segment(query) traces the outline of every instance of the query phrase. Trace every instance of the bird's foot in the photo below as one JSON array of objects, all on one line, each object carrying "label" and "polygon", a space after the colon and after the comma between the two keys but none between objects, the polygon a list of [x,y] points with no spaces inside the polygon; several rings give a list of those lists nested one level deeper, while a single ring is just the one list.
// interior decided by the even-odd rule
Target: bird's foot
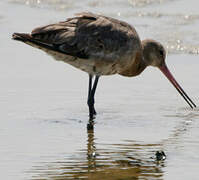
[{"label": "bird's foot", "polygon": [[93,130],[94,128],[94,120],[96,116],[96,114],[97,114],[95,109],[94,106],[95,105],[91,105],[90,107],[89,105],[89,121],[87,125],[87,130]]},{"label": "bird's foot", "polygon": [[95,117],[97,113],[94,107],[95,106],[91,106],[90,108],[89,106],[89,118],[91,119],[95,119]]},{"label": "bird's foot", "polygon": [[94,119],[89,119],[89,121],[87,125],[87,130],[89,131],[94,129]]},{"label": "bird's foot", "polygon": [[93,115],[96,115],[97,113],[94,107],[93,109]]},{"label": "bird's foot", "polygon": [[87,126],[87,130],[89,131],[94,129],[94,124],[88,123]]}]

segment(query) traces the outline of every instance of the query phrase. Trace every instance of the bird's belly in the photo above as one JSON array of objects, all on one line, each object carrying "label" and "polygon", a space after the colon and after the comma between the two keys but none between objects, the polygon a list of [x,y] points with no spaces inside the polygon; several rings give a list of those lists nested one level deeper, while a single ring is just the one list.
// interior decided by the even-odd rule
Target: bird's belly
[{"label": "bird's belly", "polygon": [[81,70],[93,75],[110,75],[118,73],[119,67],[117,63],[117,61],[113,61],[98,59],[82,59],[78,58],[68,55],[51,51],[46,52],[56,60],[65,62]]},{"label": "bird's belly", "polygon": [[88,60],[82,59],[78,59],[73,62],[69,63],[70,64],[76,67],[77,68],[81,69],[81,70],[93,75],[110,75],[115,74],[117,73],[117,69],[114,63],[112,62],[107,62],[100,60]]}]

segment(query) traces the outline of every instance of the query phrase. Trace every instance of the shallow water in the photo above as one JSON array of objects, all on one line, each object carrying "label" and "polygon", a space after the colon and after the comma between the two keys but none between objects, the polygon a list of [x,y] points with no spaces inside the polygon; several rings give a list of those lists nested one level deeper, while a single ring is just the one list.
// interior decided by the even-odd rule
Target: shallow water
[{"label": "shallow water", "polygon": [[[55,61],[44,53],[18,42],[12,41],[10,36],[14,32],[28,32],[37,26],[63,20],[80,11],[89,11],[101,13],[124,20],[135,26],[140,35],[141,39],[152,38],[161,41],[166,47],[168,52],[167,63],[176,78],[197,105],[199,100],[198,71],[199,36],[198,32],[199,22],[198,3],[193,0],[157,0],[95,1],[33,0],[2,0],[0,4],[0,50],[1,54],[0,99],[1,114],[0,129],[0,165],[1,179],[9,179],[13,180],[32,179],[36,180],[41,179],[118,179],[122,180],[133,179],[176,180],[189,179],[194,180],[198,179],[199,161],[199,121],[199,107],[192,111],[176,91],[156,68],[148,68],[137,78],[126,78],[118,76],[101,77],[96,96],[96,108],[98,113],[95,123],[94,131],[87,131],[86,127],[88,119],[88,110],[86,102],[88,75],[64,63]],[[155,153],[159,150],[163,150],[167,156],[166,161],[160,162],[155,161]]]}]

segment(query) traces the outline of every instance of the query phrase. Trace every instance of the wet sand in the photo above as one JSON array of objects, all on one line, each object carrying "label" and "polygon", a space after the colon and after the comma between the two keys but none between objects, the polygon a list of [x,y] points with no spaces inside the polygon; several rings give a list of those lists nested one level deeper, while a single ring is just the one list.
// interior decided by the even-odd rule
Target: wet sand
[{"label": "wet sand", "polygon": [[[12,180],[32,179],[36,180],[43,179],[89,179],[93,180],[104,179],[148,179],[181,180],[185,179],[197,180],[199,167],[199,130],[199,108],[192,110],[188,106],[160,71],[152,67],[147,68],[139,77],[127,78],[118,75],[104,77],[100,79],[96,95],[96,109],[98,113],[95,123],[94,131],[87,131],[86,127],[88,120],[88,110],[86,102],[87,97],[88,75],[64,63],[55,61],[44,53],[21,43],[11,40],[11,33],[16,32],[28,32],[37,26],[64,20],[77,12],[86,10],[101,13],[124,20],[135,26],[142,39],[151,38],[161,41],[169,53],[166,61],[171,71],[185,90],[198,106],[199,102],[198,69],[199,35],[197,31],[199,24],[199,16],[195,1],[164,1],[152,0],[147,2],[134,0],[128,1],[87,1],[79,3],[75,0],[70,2],[46,0],[47,1],[3,0],[0,4],[0,44],[1,60],[0,70],[2,74],[0,78],[0,105],[1,109],[0,134],[0,165],[1,179]],[[155,153],[159,150],[163,150],[167,156],[165,161],[159,162],[155,161]]]}]

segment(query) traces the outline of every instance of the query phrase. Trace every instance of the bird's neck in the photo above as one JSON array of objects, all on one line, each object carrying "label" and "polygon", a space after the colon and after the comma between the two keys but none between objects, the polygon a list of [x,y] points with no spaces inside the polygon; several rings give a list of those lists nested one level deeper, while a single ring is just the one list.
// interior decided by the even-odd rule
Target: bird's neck
[{"label": "bird's neck", "polygon": [[130,66],[125,70],[119,73],[119,74],[123,76],[127,76],[130,77],[139,75],[147,66],[145,62],[144,61],[142,54],[143,53],[138,52],[136,55],[136,57],[131,66]]}]

